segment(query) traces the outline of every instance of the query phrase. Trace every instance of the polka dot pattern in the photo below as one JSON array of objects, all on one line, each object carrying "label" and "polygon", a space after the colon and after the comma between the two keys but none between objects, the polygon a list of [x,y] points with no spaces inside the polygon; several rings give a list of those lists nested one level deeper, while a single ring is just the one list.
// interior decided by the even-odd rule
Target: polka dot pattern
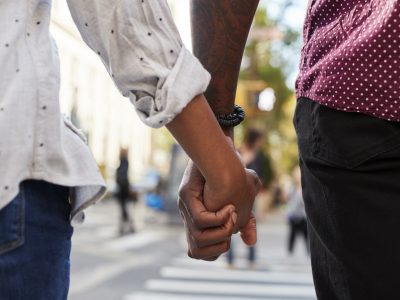
[{"label": "polka dot pattern", "polygon": [[400,87],[399,83],[400,65],[400,0],[313,0],[309,6],[304,28],[304,46],[302,52],[300,71],[296,84],[297,97],[306,97],[325,105],[339,110],[364,113],[391,121],[400,121]]}]

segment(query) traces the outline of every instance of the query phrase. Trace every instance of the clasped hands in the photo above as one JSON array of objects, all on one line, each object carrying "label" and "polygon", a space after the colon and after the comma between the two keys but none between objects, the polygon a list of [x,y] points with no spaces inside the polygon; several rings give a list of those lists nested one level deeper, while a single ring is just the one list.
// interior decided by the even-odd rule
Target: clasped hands
[{"label": "clasped hands", "polygon": [[259,191],[261,184],[257,175],[253,170],[244,169],[239,172],[234,172],[223,178],[217,182],[207,182],[196,166],[190,161],[185,172],[180,189],[178,204],[181,215],[185,225],[187,242],[188,242],[188,257],[210,261],[216,260],[220,255],[230,250],[231,236],[239,231],[243,242],[247,245],[252,246],[256,244],[257,238],[256,220],[252,211],[255,197]]}]

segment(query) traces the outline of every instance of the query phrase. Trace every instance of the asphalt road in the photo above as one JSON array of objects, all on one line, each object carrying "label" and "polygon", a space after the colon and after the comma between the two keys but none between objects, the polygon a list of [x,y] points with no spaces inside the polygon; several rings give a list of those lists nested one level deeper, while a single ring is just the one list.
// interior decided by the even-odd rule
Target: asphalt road
[{"label": "asphalt road", "polygon": [[[118,237],[118,209],[114,202],[107,201],[88,211],[86,224],[76,227],[73,241],[72,270],[70,300],[253,300],[257,299],[276,300],[314,300],[315,298],[309,261],[301,240],[297,244],[297,251],[294,257],[289,257],[285,250],[285,245],[287,230],[282,214],[276,213],[271,216],[266,223],[259,226],[258,264],[255,269],[249,269],[246,259],[246,250],[236,238],[235,243],[238,257],[235,269],[228,269],[224,257],[215,262],[209,263],[192,260],[186,257],[184,235],[180,227],[163,225],[163,216],[153,215],[140,206],[136,211],[136,220],[137,234],[122,237]],[[160,224],[146,224],[144,219],[152,219]]]}]

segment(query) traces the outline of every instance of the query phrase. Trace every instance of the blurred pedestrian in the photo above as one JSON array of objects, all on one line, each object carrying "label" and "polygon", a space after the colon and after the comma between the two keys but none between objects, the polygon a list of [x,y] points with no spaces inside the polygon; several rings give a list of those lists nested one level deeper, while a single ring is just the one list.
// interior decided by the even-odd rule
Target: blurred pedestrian
[{"label": "blurred pedestrian", "polygon": [[300,170],[298,166],[293,172],[293,185],[292,189],[289,193],[288,198],[288,212],[287,210],[289,228],[288,245],[288,252],[293,255],[296,240],[299,235],[303,237],[305,242],[307,253],[309,253],[309,246],[307,225],[307,221],[306,216],[305,207],[302,194]]},{"label": "blurred pedestrian", "polygon": [[128,149],[120,149],[120,164],[116,171],[117,197],[118,202],[120,206],[121,212],[121,217],[120,221],[119,230],[120,235],[130,234],[135,232],[133,221],[128,209],[128,204],[131,197],[131,190],[129,178],[129,170]]}]

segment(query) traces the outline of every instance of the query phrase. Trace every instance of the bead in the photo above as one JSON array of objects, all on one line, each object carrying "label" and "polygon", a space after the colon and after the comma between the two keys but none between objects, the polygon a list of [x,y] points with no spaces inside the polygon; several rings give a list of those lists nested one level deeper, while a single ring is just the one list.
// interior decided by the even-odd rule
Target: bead
[{"label": "bead", "polygon": [[245,114],[244,109],[237,105],[236,104],[233,113],[227,115],[221,114],[216,116],[219,123],[221,127],[234,127],[240,124],[245,118]]}]

